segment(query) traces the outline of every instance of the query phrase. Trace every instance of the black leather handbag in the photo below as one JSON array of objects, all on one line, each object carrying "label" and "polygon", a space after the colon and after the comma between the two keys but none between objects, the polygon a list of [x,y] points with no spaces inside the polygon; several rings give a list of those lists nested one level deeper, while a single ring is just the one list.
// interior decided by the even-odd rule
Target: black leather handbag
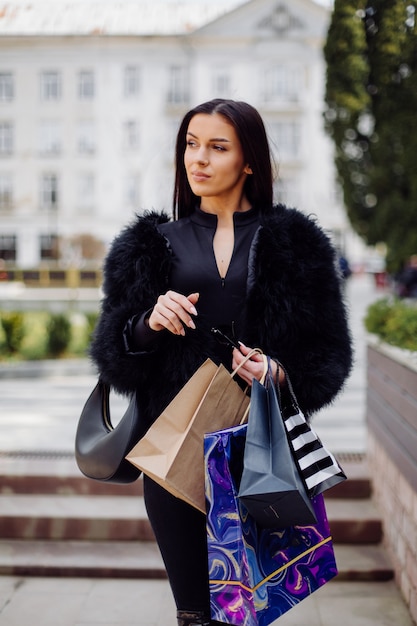
[{"label": "black leather handbag", "polygon": [[110,389],[103,381],[99,380],[85,404],[78,423],[75,442],[75,454],[77,465],[83,474],[91,479],[116,483],[127,483],[134,482],[140,475],[141,471],[124,458],[144,433],[144,426],[139,418],[136,395],[133,395],[126,411],[116,427],[112,426],[110,415],[110,405],[109,401]]}]

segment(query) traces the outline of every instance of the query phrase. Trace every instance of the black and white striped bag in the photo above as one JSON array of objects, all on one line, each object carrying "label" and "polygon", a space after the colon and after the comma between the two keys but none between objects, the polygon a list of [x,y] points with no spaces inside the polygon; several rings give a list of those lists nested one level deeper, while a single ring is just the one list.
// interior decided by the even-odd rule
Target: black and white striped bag
[{"label": "black and white striped bag", "polygon": [[285,371],[286,377],[288,396],[282,404],[282,413],[290,444],[293,450],[294,456],[299,468],[300,474],[303,478],[307,488],[308,495],[312,498],[341,482],[347,478],[333,454],[325,448],[318,436],[307,422],[299,406],[288,375],[283,366],[279,363],[280,367]]}]

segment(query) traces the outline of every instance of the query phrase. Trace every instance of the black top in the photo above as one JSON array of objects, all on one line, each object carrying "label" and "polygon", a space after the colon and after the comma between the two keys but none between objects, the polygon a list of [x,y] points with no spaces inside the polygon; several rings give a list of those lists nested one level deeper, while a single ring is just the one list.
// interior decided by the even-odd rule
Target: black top
[{"label": "black top", "polygon": [[[308,416],[330,402],[342,387],[352,363],[352,347],[341,289],[341,280],[335,266],[335,254],[327,236],[317,224],[316,219],[281,205],[260,211],[261,228],[257,231],[249,253],[247,285],[238,338],[248,346],[259,347],[266,354],[281,361],[288,372],[300,405]],[[102,380],[122,394],[136,392],[140,409],[151,419],[156,418],[205,360],[213,357],[212,348],[216,341],[205,327],[185,330],[185,338],[169,332],[149,332],[157,343],[147,349],[138,349],[132,355],[123,333],[127,320],[152,309],[159,294],[166,291],[172,263],[172,253],[160,226],[169,220],[166,214],[151,212],[140,216],[116,237],[106,258],[100,319],[96,327],[90,353],[98,367]],[[174,241],[175,228],[183,228],[174,224],[164,227]]]},{"label": "black top", "polygon": [[[216,327],[235,339],[239,340],[239,320],[246,294],[246,285],[248,269],[248,257],[252,241],[260,224],[259,213],[256,209],[234,213],[234,249],[226,275],[221,277],[218,270],[213,248],[213,240],[217,227],[217,216],[196,208],[195,212],[189,217],[159,225],[159,229],[166,237],[169,242],[172,254],[171,272],[168,278],[168,288],[185,295],[197,292],[200,296],[197,304],[198,316],[194,319],[196,326]],[[150,348],[157,334],[146,326],[144,322],[147,313],[135,319],[136,324],[134,332],[134,351]],[[231,350],[219,344],[217,354],[218,360],[229,366]],[[127,342],[132,350],[132,340],[128,338]]]}]

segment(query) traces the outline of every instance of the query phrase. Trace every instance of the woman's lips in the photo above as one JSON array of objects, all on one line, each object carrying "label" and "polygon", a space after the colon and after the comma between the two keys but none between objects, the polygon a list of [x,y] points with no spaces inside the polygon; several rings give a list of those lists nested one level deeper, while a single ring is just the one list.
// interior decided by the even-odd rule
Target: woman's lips
[{"label": "woman's lips", "polygon": [[197,182],[203,182],[209,178],[210,178],[210,176],[202,172],[198,171],[194,172],[192,174],[193,179]]}]

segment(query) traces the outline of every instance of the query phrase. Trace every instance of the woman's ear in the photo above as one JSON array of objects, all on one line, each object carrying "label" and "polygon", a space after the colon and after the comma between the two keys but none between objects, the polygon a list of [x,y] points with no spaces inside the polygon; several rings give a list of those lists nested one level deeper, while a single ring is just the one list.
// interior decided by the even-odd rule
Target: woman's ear
[{"label": "woman's ear", "polygon": [[253,172],[250,166],[247,164],[244,169],[243,171],[245,174],[252,175],[253,173]]}]

